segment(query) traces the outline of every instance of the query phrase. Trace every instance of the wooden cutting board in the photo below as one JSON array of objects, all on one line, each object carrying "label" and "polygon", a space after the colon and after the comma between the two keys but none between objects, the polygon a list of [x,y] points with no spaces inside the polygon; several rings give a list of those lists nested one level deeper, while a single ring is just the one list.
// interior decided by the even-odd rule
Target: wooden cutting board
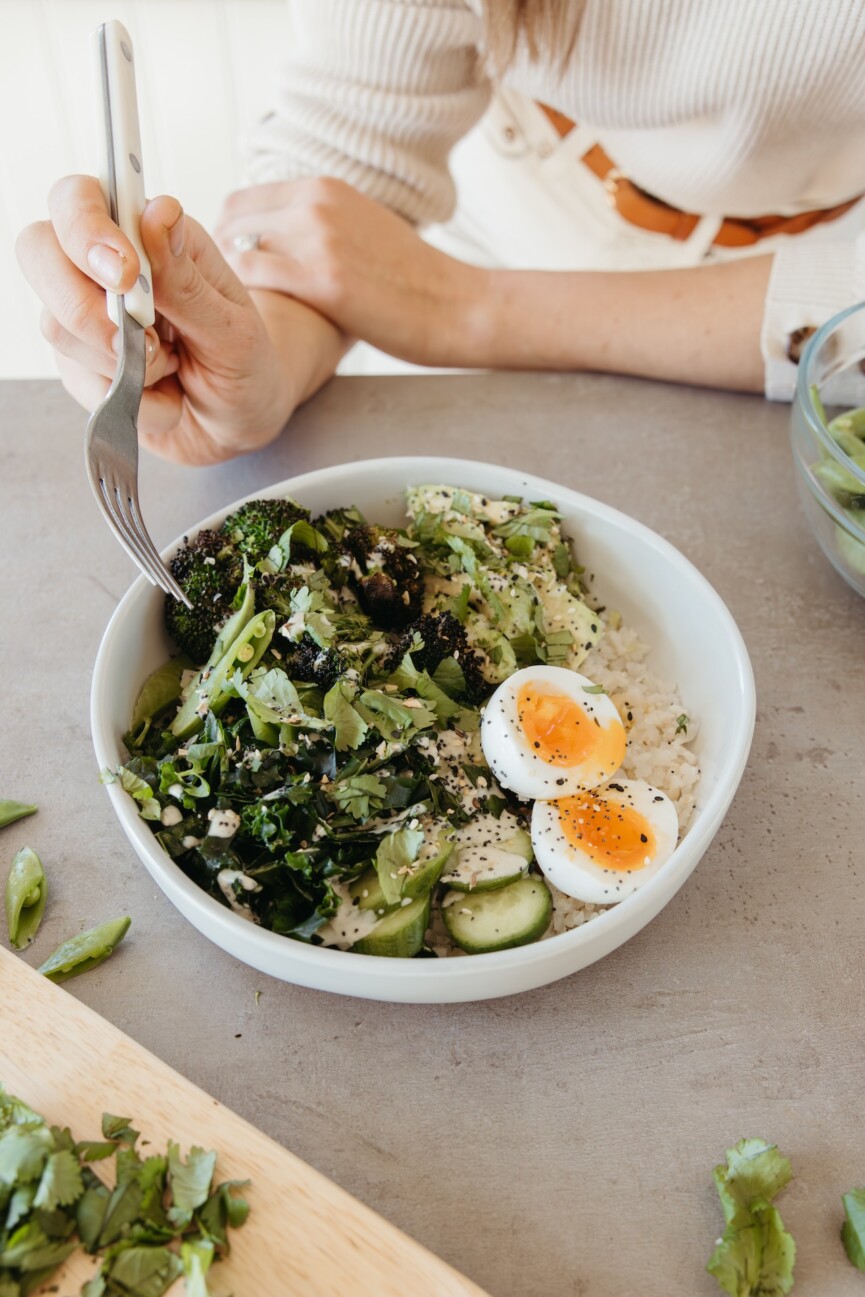
[{"label": "wooden cutting board", "polygon": [[[161,1149],[173,1138],[185,1151],[193,1144],[217,1150],[216,1179],[252,1179],[246,1194],[252,1208],[246,1225],[232,1233],[232,1255],[211,1271],[214,1292],[250,1297],[487,1297],[479,1288],[343,1190],[167,1066],[69,994],[29,968],[22,960],[0,947],[0,1081],[53,1124],[70,1127],[75,1137],[99,1138],[103,1111],[133,1117],[136,1129],[156,1148]],[[60,1297],[72,1297],[94,1270],[91,1260],[75,1255],[60,1273]],[[182,1280],[170,1292],[182,1297]]]}]

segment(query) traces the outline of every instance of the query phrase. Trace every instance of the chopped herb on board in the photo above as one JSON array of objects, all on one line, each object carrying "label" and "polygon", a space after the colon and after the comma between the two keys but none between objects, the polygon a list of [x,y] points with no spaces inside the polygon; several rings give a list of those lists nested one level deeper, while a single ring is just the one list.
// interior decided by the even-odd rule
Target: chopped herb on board
[{"label": "chopped herb on board", "polygon": [[[136,1149],[139,1133],[131,1128],[128,1118],[103,1114],[102,1140],[75,1142],[70,1130],[47,1126],[43,1118],[0,1086],[0,1297],[27,1297],[46,1283],[77,1248],[103,1258],[100,1270],[82,1289],[82,1297],[159,1297],[183,1274],[194,1297],[208,1297],[206,1274],[212,1262],[226,1256],[230,1249],[228,1231],[245,1223],[249,1204],[236,1193],[248,1182],[212,1183],[216,1154],[194,1147],[184,1159],[177,1144],[170,1143],[165,1154],[141,1157]],[[110,1190],[89,1164],[114,1157],[115,1166],[105,1177],[117,1187]]]}]

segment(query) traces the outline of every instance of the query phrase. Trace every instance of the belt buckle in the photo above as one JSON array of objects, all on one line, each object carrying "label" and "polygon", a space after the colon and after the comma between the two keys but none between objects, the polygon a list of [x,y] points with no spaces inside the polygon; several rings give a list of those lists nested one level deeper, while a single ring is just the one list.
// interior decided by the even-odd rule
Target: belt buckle
[{"label": "belt buckle", "polygon": [[619,182],[625,179],[624,173],[617,167],[612,167],[603,178],[603,186],[606,200],[608,205],[613,209],[617,209],[617,191]]}]

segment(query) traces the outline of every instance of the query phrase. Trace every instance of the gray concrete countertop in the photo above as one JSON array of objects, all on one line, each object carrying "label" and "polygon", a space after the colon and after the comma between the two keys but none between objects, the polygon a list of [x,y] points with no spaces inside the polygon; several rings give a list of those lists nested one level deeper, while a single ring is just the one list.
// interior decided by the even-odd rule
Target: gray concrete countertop
[{"label": "gray concrete countertop", "polygon": [[865,804],[863,778],[865,604],[834,574],[808,533],[797,501],[787,438],[788,410],[755,399],[593,376],[469,375],[335,380],[300,414],[277,445],[241,461],[208,470],[179,469],[149,458],[143,465],[142,507],[158,546],[230,500],[292,474],[349,459],[426,451],[501,462],[553,478],[632,514],[676,544],[718,588],[743,632],[757,674],[758,720],[749,768],[726,821],[695,874],[658,918],[616,953],[569,979],[520,997],[466,1006],[406,1007],[348,999],[282,984],[239,964],[197,933],[157,890],[127,844],[98,780],[88,726],[88,684],[102,630],[134,571],[96,512],[81,460],[85,418],[56,383],[0,384],[0,659],[3,687],[0,795],[40,802],[40,815],[3,831],[0,873],[24,841],[38,849],[53,880],[49,913],[27,961],[36,965],[71,931],[124,911],[134,916],[130,937],[111,963],[69,984],[68,991],[499,1297],[697,1297],[718,1291],[703,1268],[722,1223],[710,1173],[726,1147],[747,1134],[772,1139],[792,1160],[796,1177],[779,1204],[798,1245],[797,1292],[834,1297],[863,1291],[838,1242],[842,1191],[864,1183],[862,990],[865,979]]}]

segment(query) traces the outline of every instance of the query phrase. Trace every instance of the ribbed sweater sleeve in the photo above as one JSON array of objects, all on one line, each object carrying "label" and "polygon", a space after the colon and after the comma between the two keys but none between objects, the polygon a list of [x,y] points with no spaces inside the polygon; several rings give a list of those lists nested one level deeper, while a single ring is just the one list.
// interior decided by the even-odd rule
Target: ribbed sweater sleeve
[{"label": "ribbed sweater sleeve", "polygon": [[451,148],[480,118],[489,100],[489,86],[479,67],[480,18],[457,0],[291,0],[289,28],[293,36],[280,85],[276,110],[250,132],[248,176],[253,183],[326,174],[343,179],[413,222],[423,224],[447,220],[455,207],[455,193],[446,162]]}]

